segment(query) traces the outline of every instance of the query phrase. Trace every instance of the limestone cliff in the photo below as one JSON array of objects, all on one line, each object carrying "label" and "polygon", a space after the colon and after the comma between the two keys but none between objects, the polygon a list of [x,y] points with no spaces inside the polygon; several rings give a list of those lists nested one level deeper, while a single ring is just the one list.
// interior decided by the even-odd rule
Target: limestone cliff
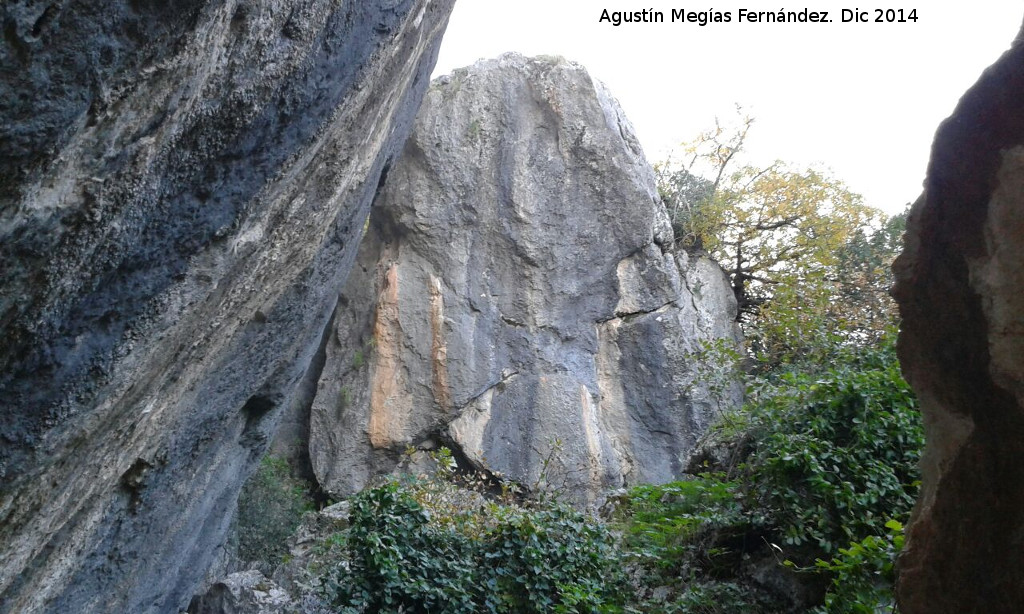
[{"label": "limestone cliff", "polygon": [[382,171],[404,141],[426,85],[453,0],[397,0],[341,3],[327,0],[188,0],[170,3],[130,0],[100,2],[11,0],[0,8],[0,334],[0,612],[176,612],[185,605],[226,530],[240,485],[266,447],[266,440],[314,355],[347,272]]},{"label": "limestone cliff", "polygon": [[649,166],[626,118],[608,91],[579,66],[561,59],[506,55],[439,79],[431,86],[401,158],[392,167],[378,199],[354,271],[341,298],[311,414],[310,453],[318,480],[329,492],[343,496],[361,488],[371,476],[392,470],[408,446],[427,447],[447,442],[479,468],[534,486],[547,459],[546,480],[580,501],[592,500],[601,489],[643,482],[664,482],[680,474],[695,442],[718,410],[734,406],[740,393],[733,384],[718,388],[697,373],[709,364],[697,359],[705,341],[736,345],[735,302],[722,271],[707,258],[668,251],[673,236]]},{"label": "limestone cliff", "polygon": [[1017,613],[1024,602],[1024,427],[1024,51],[1024,40],[1019,39],[962,99],[953,115],[936,133],[923,196],[914,205],[908,225],[905,251],[894,267],[897,279],[896,295],[904,321],[898,344],[905,375],[920,397],[927,437],[922,492],[909,528],[906,549],[900,561],[899,603],[905,614],[932,614],[976,612]]}]

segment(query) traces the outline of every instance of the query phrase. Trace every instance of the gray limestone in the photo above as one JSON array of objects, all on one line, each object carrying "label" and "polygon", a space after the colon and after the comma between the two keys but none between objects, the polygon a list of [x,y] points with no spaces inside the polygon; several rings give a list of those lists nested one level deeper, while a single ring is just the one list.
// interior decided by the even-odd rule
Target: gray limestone
[{"label": "gray limestone", "polygon": [[579,66],[561,59],[506,55],[438,79],[431,85],[401,158],[392,167],[380,193],[352,275],[340,301],[311,412],[310,455],[317,478],[330,494],[347,495],[363,487],[372,476],[393,470],[408,449],[450,445],[462,461],[530,487],[561,490],[578,502],[594,501],[604,489],[645,482],[662,482],[679,476],[694,445],[717,411],[734,406],[741,394],[734,382],[717,388],[705,382],[700,355],[707,342],[736,346],[735,303],[723,272],[705,256],[671,252],[672,231],[650,167],[624,114],[606,88]]},{"label": "gray limestone", "polygon": [[317,353],[327,322],[355,256],[358,239],[382,173],[405,139],[428,80],[453,0],[396,0],[340,3],[329,0],[188,0],[170,3],[135,0],[41,2],[12,0],[0,7],[0,339],[0,612],[177,612],[187,603],[226,532],[240,486],[268,445],[282,407],[294,403]]}]

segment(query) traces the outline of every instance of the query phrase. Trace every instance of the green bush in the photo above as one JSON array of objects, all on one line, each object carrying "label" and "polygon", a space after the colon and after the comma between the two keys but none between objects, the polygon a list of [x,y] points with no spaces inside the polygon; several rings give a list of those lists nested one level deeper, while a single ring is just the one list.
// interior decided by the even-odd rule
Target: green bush
[{"label": "green bush", "polygon": [[647,604],[648,611],[670,613],[709,613],[774,611],[771,596],[746,583],[741,564],[745,557],[796,559],[791,568],[822,575],[829,588],[821,614],[861,614],[891,603],[894,558],[902,544],[902,536],[893,532],[909,515],[918,491],[918,464],[924,437],[914,396],[899,372],[891,337],[878,348],[835,348],[836,360],[826,365],[801,365],[753,378],[745,408],[718,425],[718,438],[738,456],[716,470],[687,481],[633,488],[617,512],[627,547],[650,573],[649,582],[672,585],[679,596],[664,604]]},{"label": "green bush", "polygon": [[747,464],[753,494],[781,531],[783,543],[795,546],[811,543],[828,555],[852,541],[885,533],[884,523],[891,518],[902,519],[908,516],[917,495],[918,464],[925,439],[914,395],[901,376],[891,340],[878,349],[862,348],[818,372],[789,372],[762,384],[752,395],[748,432],[756,447]]},{"label": "green bush", "polygon": [[893,519],[884,525],[889,530],[886,536],[870,535],[859,542],[853,543],[847,548],[840,548],[838,555],[827,561],[819,559],[816,563],[816,567],[833,575],[832,585],[826,596],[824,605],[815,610],[813,614],[874,614],[880,611],[894,611],[896,607],[891,588],[895,581],[895,559],[904,544],[903,525]]},{"label": "green bush", "polygon": [[351,500],[349,527],[346,535],[347,559],[325,585],[328,595],[334,604],[353,612],[373,612],[386,611],[454,613],[470,611],[473,601],[473,572],[470,541],[457,531],[431,524],[431,514],[419,504],[409,491],[394,481],[382,486],[364,491]]},{"label": "green bush", "polygon": [[622,604],[616,581],[620,556],[610,533],[603,527],[582,514],[562,505],[552,505],[538,511],[505,507],[499,522],[480,540],[478,560],[481,586],[486,587],[483,601],[484,611],[529,614],[551,612],[596,612],[611,611]]},{"label": "green bush", "polygon": [[[626,552],[643,571],[640,575],[649,596],[638,605],[645,614],[755,614],[774,611],[763,606],[771,600],[748,586],[718,576],[735,577],[738,557],[742,556],[742,542],[758,530],[752,525],[753,517],[744,507],[744,493],[740,483],[726,480],[724,474],[704,474],[693,479],[660,485],[641,485],[630,490],[626,499],[616,512]],[[653,596],[656,587],[674,588],[675,596],[668,599]]]},{"label": "green bush", "polygon": [[657,614],[765,614],[778,611],[770,605],[766,606],[753,595],[750,588],[736,583],[713,580],[706,580],[692,583],[678,598],[662,607]]},{"label": "green bush", "polygon": [[318,583],[326,600],[346,614],[377,612],[436,613],[580,613],[621,612],[626,598],[620,555],[610,531],[593,519],[562,505],[547,504],[537,509],[465,496],[453,487],[432,481],[391,481],[360,493],[351,499],[350,526],[337,540],[337,560],[328,566]]},{"label": "green bush", "polygon": [[239,496],[235,530],[238,557],[247,563],[262,562],[275,567],[287,554],[286,541],[299,525],[304,513],[313,509],[313,503],[307,483],[294,477],[286,460],[268,455],[263,458],[257,470],[245,484]]},{"label": "green bush", "polygon": [[696,553],[703,550],[702,545],[720,531],[736,532],[745,530],[748,520],[742,505],[743,494],[738,483],[725,480],[723,474],[707,474],[688,481],[681,481],[660,485],[641,485],[630,490],[626,503],[618,512],[618,518],[628,520],[623,524],[626,545],[631,551],[649,559],[658,567],[670,572],[684,568]]}]

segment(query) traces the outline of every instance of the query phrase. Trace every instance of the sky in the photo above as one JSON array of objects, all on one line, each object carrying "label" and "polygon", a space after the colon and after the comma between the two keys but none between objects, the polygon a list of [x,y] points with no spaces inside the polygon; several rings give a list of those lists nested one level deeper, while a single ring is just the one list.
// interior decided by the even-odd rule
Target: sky
[{"label": "sky", "polygon": [[[829,171],[865,198],[865,203],[895,214],[920,194],[934,129],[952,112],[959,98],[1009,46],[1024,18],[1024,0],[869,2],[818,0],[812,4],[767,3],[763,0],[694,4],[658,1],[614,0],[457,0],[441,49],[435,76],[511,50],[530,55],[557,54],[584,65],[593,76],[607,84],[630,119],[651,163],[662,160],[678,145],[714,125],[715,119],[734,121],[736,104],[756,119],[745,146],[750,163],[766,165],[779,158],[799,168],[813,167]],[[780,10],[828,11],[832,23],[740,23],[738,11]],[[599,19],[606,8],[608,12],[661,11],[666,17],[663,23],[625,23],[617,27]],[[730,23],[671,23],[671,10],[729,12]],[[875,23],[876,9],[916,10],[917,21]],[[841,22],[844,8],[867,14],[868,22]]]}]

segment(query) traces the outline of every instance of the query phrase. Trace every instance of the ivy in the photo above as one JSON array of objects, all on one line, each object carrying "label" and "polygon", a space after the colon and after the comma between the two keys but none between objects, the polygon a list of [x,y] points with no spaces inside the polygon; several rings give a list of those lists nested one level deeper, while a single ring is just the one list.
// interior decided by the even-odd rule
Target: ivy
[{"label": "ivy", "polygon": [[751,581],[742,568],[744,560],[753,556],[784,561],[791,569],[823,577],[829,590],[816,614],[865,614],[892,605],[895,557],[902,545],[902,522],[908,518],[919,488],[918,463],[923,445],[923,431],[913,393],[900,374],[891,336],[878,347],[832,348],[833,361],[825,365],[802,364],[752,378],[747,404],[739,415],[727,416],[716,428],[716,437],[740,457],[715,470],[678,483],[634,487],[619,507],[616,518],[625,535],[625,545],[656,582],[673,587],[676,598],[645,603],[646,611],[667,613],[772,612],[790,609],[771,601],[776,597]]},{"label": "ivy", "polygon": [[[548,504],[536,509],[508,503],[482,502],[478,505],[451,505],[452,498],[438,495],[445,487],[433,482],[393,480],[360,493],[351,500],[349,529],[336,541],[344,546],[335,550],[337,559],[319,584],[326,599],[345,614],[368,612],[447,613],[582,613],[622,612],[625,597],[621,558],[612,534],[600,523],[563,505]],[[457,488],[451,487],[448,492],[455,498]]]},{"label": "ivy", "polygon": [[924,440],[915,397],[900,374],[893,345],[890,340],[879,349],[862,348],[820,371],[791,371],[762,384],[752,395],[748,431],[756,446],[746,465],[756,502],[774,518],[782,534],[782,542],[792,546],[811,544],[828,554],[849,543],[868,535],[884,533],[883,524],[890,518],[905,518],[914,504],[918,487],[918,464]]}]

